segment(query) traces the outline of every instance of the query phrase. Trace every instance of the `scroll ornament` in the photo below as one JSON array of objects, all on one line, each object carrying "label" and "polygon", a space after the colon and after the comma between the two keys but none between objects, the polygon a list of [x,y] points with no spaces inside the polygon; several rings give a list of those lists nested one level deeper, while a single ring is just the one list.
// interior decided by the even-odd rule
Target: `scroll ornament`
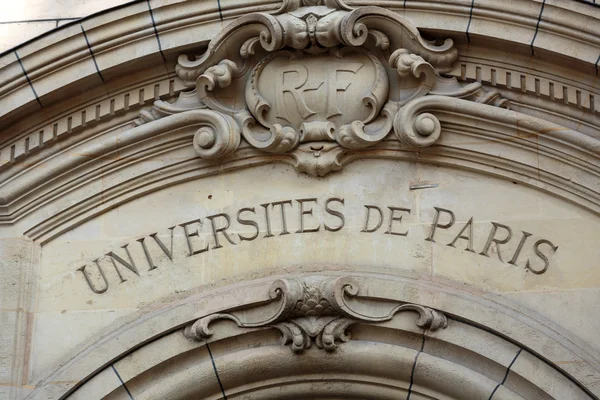
[{"label": "scroll ornament", "polygon": [[[312,277],[305,280],[285,279],[275,281],[269,291],[270,301],[279,305],[273,313],[273,307],[265,307],[264,304],[255,306],[254,312],[249,313],[247,308],[226,313],[219,313],[208,315],[186,326],[183,332],[187,338],[196,341],[203,341],[214,335],[209,325],[216,320],[231,320],[241,328],[273,328],[280,331],[283,345],[288,345],[294,353],[302,353],[315,343],[318,348],[331,352],[335,351],[339,343],[346,342],[350,339],[347,329],[357,323],[377,323],[391,320],[398,312],[411,311],[418,313],[416,326],[433,331],[447,327],[447,319],[441,312],[416,304],[379,301],[360,297],[358,283],[350,277],[327,279]],[[361,304],[358,309],[353,308],[352,298]],[[248,319],[247,315],[254,315],[253,319]]]},{"label": "scroll ornament", "polygon": [[[398,14],[376,6],[351,8],[341,0],[286,0],[276,13],[250,13],[235,20],[211,41],[204,55],[190,60],[185,54],[179,57],[176,72],[190,91],[182,92],[174,104],[157,100],[152,109],[141,111],[139,124],[195,109],[204,109],[213,116],[197,129],[192,143],[197,153],[202,159],[219,160],[235,152],[243,141],[261,152],[291,155],[297,169],[318,177],[341,168],[340,157],[359,152],[384,140],[392,131],[398,140],[408,146],[425,147],[433,145],[440,138],[441,126],[435,114],[438,96],[456,97],[456,104],[475,102],[508,108],[508,102],[497,92],[485,92],[478,81],[464,86],[454,79],[440,75],[450,70],[458,55],[451,38],[437,45],[422,38],[418,30]],[[432,97],[426,110],[410,105],[423,96]],[[214,120],[225,121],[229,129],[217,129]]]}]

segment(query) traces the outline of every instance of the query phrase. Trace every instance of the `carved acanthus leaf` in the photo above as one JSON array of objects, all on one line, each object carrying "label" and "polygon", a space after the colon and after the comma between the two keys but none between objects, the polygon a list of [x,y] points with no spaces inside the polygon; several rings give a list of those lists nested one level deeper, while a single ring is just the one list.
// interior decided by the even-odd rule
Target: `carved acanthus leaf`
[{"label": "carved acanthus leaf", "polygon": [[306,349],[310,348],[314,340],[319,349],[323,349],[329,352],[335,351],[338,342],[347,342],[351,337],[345,332],[350,326],[359,322],[353,319],[340,317],[334,317],[324,318],[300,318],[274,325],[282,334],[282,345],[290,345],[291,350],[295,353],[301,353]]},{"label": "carved acanthus leaf", "polygon": [[188,92],[181,92],[177,100],[173,103],[168,103],[158,99],[154,104],[151,110],[142,110],[139,117],[135,122],[138,126],[161,118],[191,110],[195,110],[207,108],[207,107],[201,100],[195,91]]},{"label": "carved acanthus leaf", "polygon": [[434,86],[436,79],[436,74],[432,65],[419,56],[411,53],[405,49],[398,49],[392,53],[389,59],[390,66],[395,67],[400,77],[406,77],[412,74],[416,78],[421,78],[424,86],[428,89],[430,89]]},{"label": "carved acanthus leaf", "polygon": [[295,160],[294,165],[297,170],[316,177],[320,176],[324,176],[330,172],[339,170],[344,166],[340,160],[344,155],[347,150],[334,143],[328,142],[314,142],[304,144],[293,150],[290,154]]},{"label": "carved acanthus leaf", "polygon": [[[239,72],[240,68],[233,62],[229,60],[222,60],[219,64],[209,68],[198,78],[197,85],[199,87],[203,87],[207,91],[211,91],[216,87],[224,88],[229,86],[235,74]],[[207,95],[200,92],[201,98]]]},{"label": "carved acanthus leaf", "polygon": [[[443,313],[427,307],[415,304],[382,302],[369,298],[360,299],[358,283],[349,277],[339,278],[312,277],[304,280],[288,279],[275,281],[270,290],[270,301],[279,301],[280,305],[275,312],[268,313],[263,317],[256,320],[243,320],[245,309],[223,313],[211,314],[188,325],[184,330],[184,334],[187,338],[198,341],[205,340],[214,334],[208,326],[216,320],[232,320],[239,328],[274,328],[282,332],[282,345],[289,345],[293,353],[300,353],[311,347],[314,342],[318,348],[331,352],[335,350],[339,343],[347,342],[350,338],[347,329],[355,323],[376,323],[391,320],[398,312],[411,311],[418,313],[416,326],[433,331],[446,328],[447,320]],[[361,301],[360,311],[353,309],[351,298]],[[258,304],[255,309],[266,306]]]}]

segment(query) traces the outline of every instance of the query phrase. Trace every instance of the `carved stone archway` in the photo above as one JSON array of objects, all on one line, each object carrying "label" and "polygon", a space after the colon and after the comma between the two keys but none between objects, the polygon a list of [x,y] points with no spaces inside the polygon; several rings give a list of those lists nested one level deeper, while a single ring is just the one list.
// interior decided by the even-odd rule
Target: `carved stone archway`
[{"label": "carved stone archway", "polygon": [[568,0],[477,1],[295,0],[206,1],[143,0],[82,21],[0,57],[0,318],[0,350],[10,347],[10,356],[0,355],[0,399],[9,387],[10,400],[179,399],[267,399],[302,398],[598,400],[600,393],[600,319],[595,318],[600,297],[600,119],[600,62],[599,7]]},{"label": "carved stone archway", "polygon": [[[578,358],[583,354],[575,347],[564,347],[565,341],[554,327],[542,327],[548,322],[514,311],[512,305],[439,286],[425,286],[414,280],[361,274],[351,278],[341,274],[287,276],[248,283],[207,293],[202,296],[183,299],[171,307],[132,321],[126,329],[84,351],[49,379],[80,378],[82,383],[63,398],[84,399],[94,396],[116,400],[133,391],[136,399],[230,399],[345,398],[368,399],[426,398],[431,399],[518,399],[547,398],[593,399],[586,388],[566,373],[539,356],[535,349],[551,346],[553,351],[571,353]],[[109,362],[106,367],[81,380],[88,359],[97,364],[112,357],[102,352],[117,350],[128,343],[135,343],[131,348]],[[480,314],[484,308],[500,330],[480,326],[484,321],[469,320],[470,316]],[[198,313],[202,316],[180,327],[168,325],[176,320],[183,321]],[[144,326],[153,326],[153,339],[136,336],[136,332],[145,332]],[[41,386],[32,399],[45,398],[49,387]],[[408,302],[420,298],[423,304]]]}]

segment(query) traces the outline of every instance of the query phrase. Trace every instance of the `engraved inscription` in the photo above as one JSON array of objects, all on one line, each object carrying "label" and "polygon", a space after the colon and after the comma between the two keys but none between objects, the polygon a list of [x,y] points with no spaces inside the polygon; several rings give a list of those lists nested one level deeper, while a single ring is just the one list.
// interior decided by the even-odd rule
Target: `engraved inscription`
[{"label": "engraved inscription", "polygon": [[[325,68],[327,72],[324,76],[319,70],[312,69],[310,73],[306,66],[297,64],[284,65],[276,68],[276,117],[290,123],[291,121],[288,115],[285,100],[286,94],[290,95],[300,115],[304,120],[317,113],[307,106],[305,99],[305,93],[315,91],[317,96],[322,96],[326,99],[325,110],[317,110],[324,113],[327,119],[343,113],[339,108],[338,93],[346,91],[352,83],[352,77],[365,65],[361,63],[326,63]],[[346,80],[343,75],[350,75]]]},{"label": "engraved inscription", "polygon": [[249,81],[246,93],[249,108],[256,118],[267,125],[278,124],[299,129],[303,123],[322,121],[332,122],[336,128],[356,120],[365,122],[374,116],[382,104],[377,100],[384,97],[388,89],[387,77],[382,74],[380,62],[373,56],[355,49],[345,51],[343,63],[340,59],[343,54],[297,55],[287,51],[278,52],[257,67],[254,78]]},{"label": "engraved inscription", "polygon": [[308,70],[304,65],[294,64],[277,67],[276,84],[276,114],[277,118],[282,119],[288,122],[291,122],[286,110],[285,101],[285,94],[289,93],[292,97],[301,116],[305,119],[316,113],[307,106],[303,96],[304,92],[319,89],[323,82],[322,80],[316,85],[317,81],[307,85],[308,77]]},{"label": "engraved inscription", "polygon": [[[141,278],[147,272],[162,267],[158,259],[172,263],[187,257],[210,256],[211,252],[240,245],[246,242],[296,234],[318,234],[339,232],[343,229],[352,229],[368,235],[382,234],[397,237],[396,241],[415,236],[410,227],[411,208],[397,205],[362,204],[362,220],[347,224],[346,199],[338,197],[319,198],[309,197],[305,198],[280,200],[249,207],[204,216],[168,228],[160,234],[154,232],[145,237],[133,240],[78,268],[76,272],[81,272],[82,281],[93,293],[100,294],[108,292],[113,285]],[[469,219],[458,218],[452,210],[434,206],[433,216],[424,236],[419,238],[436,246],[445,246],[521,268],[536,275],[543,274],[550,268],[553,254],[559,249],[552,241],[525,231],[519,233],[509,226],[495,221],[481,223],[476,237],[474,226],[477,222],[472,215]],[[181,243],[182,251],[174,252],[174,243],[178,239]]]}]

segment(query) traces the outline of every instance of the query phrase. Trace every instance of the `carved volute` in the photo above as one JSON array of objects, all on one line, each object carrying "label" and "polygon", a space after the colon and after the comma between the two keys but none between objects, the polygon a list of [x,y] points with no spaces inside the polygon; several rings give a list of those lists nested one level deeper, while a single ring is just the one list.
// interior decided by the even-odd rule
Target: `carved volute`
[{"label": "carved volute", "polygon": [[0,0],[0,295],[0,400],[295,400],[302,399],[421,400],[600,400],[600,9],[600,0]]},{"label": "carved volute", "polygon": [[173,105],[158,100],[151,112],[143,111],[139,123],[194,109],[207,109],[207,125],[197,130],[193,144],[199,156],[205,159],[218,159],[234,152],[240,145],[242,138],[254,148],[271,153],[290,153],[297,159],[296,168],[312,175],[322,175],[340,168],[338,158],[350,150],[359,150],[380,142],[393,131],[397,139],[409,146],[423,147],[433,145],[441,135],[440,121],[432,114],[407,106],[416,99],[432,94],[426,108],[433,108],[439,104],[439,95],[456,98],[458,106],[468,100],[508,107],[508,102],[495,93],[485,93],[478,82],[463,86],[453,78],[445,78],[439,75],[451,67],[458,55],[450,38],[438,46],[423,39],[416,28],[406,20],[391,11],[373,6],[352,9],[341,1],[327,1],[318,3],[289,1],[273,14],[261,13],[248,14],[233,22],[211,41],[205,54],[191,61],[187,55],[180,56],[176,70],[179,76],[192,91],[183,93]]},{"label": "carved volute", "polygon": [[302,279],[290,279],[278,280],[273,283],[269,292],[271,300],[280,304],[275,312],[261,311],[261,306],[255,307],[255,313],[263,318],[248,319],[243,309],[227,313],[211,314],[188,325],[183,332],[186,337],[192,340],[201,341],[211,337],[213,333],[209,326],[213,321],[225,319],[233,321],[241,328],[275,328],[281,332],[283,345],[289,345],[294,353],[302,353],[315,342],[318,348],[331,352],[336,351],[337,343],[350,341],[347,329],[356,323],[377,323],[391,320],[397,312],[412,311],[418,314],[416,325],[420,328],[433,331],[446,328],[448,321],[444,314],[436,310],[416,304],[379,301],[360,296],[358,283],[350,277],[332,278],[315,276]]}]

